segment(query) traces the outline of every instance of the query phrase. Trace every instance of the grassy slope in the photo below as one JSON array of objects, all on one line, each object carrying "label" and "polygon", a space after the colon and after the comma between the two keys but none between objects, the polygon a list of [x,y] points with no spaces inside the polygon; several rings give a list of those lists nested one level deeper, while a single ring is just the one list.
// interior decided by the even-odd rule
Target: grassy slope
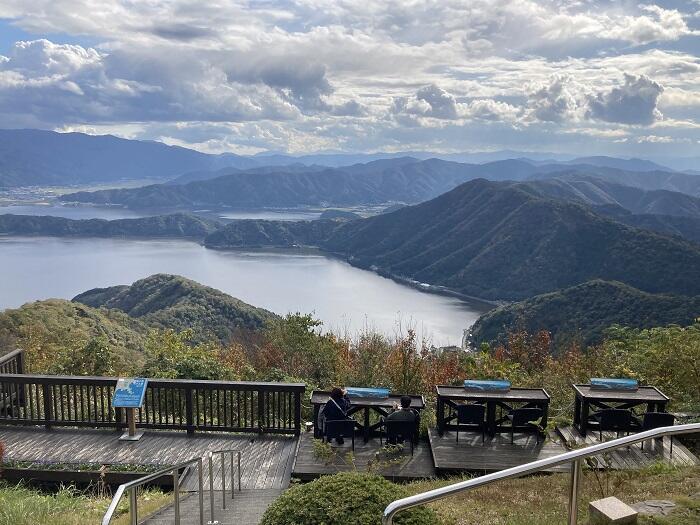
[{"label": "grassy slope", "polygon": [[[0,482],[0,525],[93,525],[100,522],[111,501],[108,497],[92,497],[67,489],[62,490],[56,494],[45,494],[25,487],[5,485]],[[172,498],[159,492],[150,491],[140,495],[139,510],[141,516],[145,516],[159,509],[165,504],[169,503]],[[125,513],[127,509],[127,500],[124,499],[118,509],[118,517],[112,523],[116,525],[129,525],[128,517]]]},{"label": "grassy slope", "polygon": [[[569,475],[544,475],[500,482],[468,493],[448,498],[432,505],[445,525],[548,525],[566,522]],[[679,508],[675,514],[662,521],[645,518],[639,522],[643,525],[688,525],[700,523],[700,467],[672,470],[660,466],[655,469],[648,469],[634,472],[603,474],[603,480],[610,476],[611,485],[622,483],[618,489],[604,496],[613,495],[628,503],[654,499],[668,499],[678,502]],[[592,473],[586,470],[580,494],[579,521],[585,524],[584,517],[587,513],[588,502],[603,497]],[[414,482],[410,486],[410,490],[415,493],[433,489],[462,479]]]}]

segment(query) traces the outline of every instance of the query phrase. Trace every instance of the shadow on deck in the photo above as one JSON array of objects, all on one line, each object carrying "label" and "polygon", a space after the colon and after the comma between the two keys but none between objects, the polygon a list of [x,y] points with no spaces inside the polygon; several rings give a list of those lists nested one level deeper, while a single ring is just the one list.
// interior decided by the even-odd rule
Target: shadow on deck
[{"label": "shadow on deck", "polygon": [[[430,444],[437,474],[444,474],[460,472],[494,472],[537,460],[551,457],[567,451],[560,439],[552,433],[547,440],[538,443],[534,434],[515,433],[514,443],[510,444],[510,434],[497,434],[492,439],[487,436],[483,444],[481,434],[473,432],[460,432],[458,444],[454,432],[447,431],[440,437],[435,429],[429,429]],[[569,465],[551,468],[548,472],[569,472]]]},{"label": "shadow on deck", "polygon": [[[56,428],[49,431],[42,428],[26,428],[0,427],[0,441],[6,445],[5,459],[15,461],[32,461],[46,463],[79,463],[157,465],[168,466],[194,458],[206,456],[208,452],[224,449],[240,449],[242,454],[241,469],[241,481],[243,489],[284,489],[289,485],[292,463],[296,446],[296,438],[292,436],[204,433],[188,436],[184,432],[149,431],[137,442],[127,442],[118,440],[122,433],[108,430]],[[221,464],[216,460],[213,464],[215,490],[221,487]],[[182,490],[195,490],[197,484],[195,475],[189,474]],[[208,488],[208,466],[205,461],[204,475],[206,488]],[[228,459],[226,465],[227,479],[230,479]]]},{"label": "shadow on deck", "polygon": [[[292,472],[293,477],[306,481],[315,479],[322,475],[353,471],[366,472],[370,470],[394,481],[407,481],[435,476],[435,471],[428,443],[422,442],[416,446],[412,457],[408,447],[396,457],[392,459],[382,454],[379,439],[373,438],[367,443],[363,442],[362,438],[356,438],[355,449],[353,454],[349,440],[342,446],[333,445],[334,457],[327,459],[317,457],[314,452],[314,439],[312,433],[303,433],[299,440]],[[352,461],[347,453],[351,453]]]}]

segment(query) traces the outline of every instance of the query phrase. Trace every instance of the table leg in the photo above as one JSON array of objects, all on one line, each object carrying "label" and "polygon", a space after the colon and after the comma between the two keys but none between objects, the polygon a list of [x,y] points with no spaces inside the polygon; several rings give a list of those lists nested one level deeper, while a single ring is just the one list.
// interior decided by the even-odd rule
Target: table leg
[{"label": "table leg", "polygon": [[587,400],[583,400],[582,402],[580,428],[579,429],[582,436],[585,437],[587,432],[588,421],[589,415],[589,404]]},{"label": "table leg", "polygon": [[549,402],[543,403],[542,407],[543,411],[543,415],[541,421],[542,430],[542,434],[546,436],[547,429],[548,423],[548,409],[549,403],[547,403]]},{"label": "table leg", "polygon": [[581,399],[577,392],[575,396],[574,414],[573,421],[574,426],[580,429],[581,415]]},{"label": "table leg", "polygon": [[318,423],[319,423],[318,419],[319,415],[320,407],[318,404],[314,404],[313,410],[314,438],[319,440],[322,436],[321,435],[321,430]]},{"label": "table leg", "polygon": [[496,402],[490,399],[487,403],[487,424],[490,437],[494,437],[496,433]]},{"label": "table leg", "polygon": [[439,436],[443,436],[444,432],[445,423],[444,418],[445,420],[444,407],[444,402],[439,396],[437,399],[436,415],[437,423],[437,428]]},{"label": "table leg", "polygon": [[365,407],[364,412],[364,443],[368,443],[370,436],[370,428],[369,430],[370,424],[370,411],[369,407]]}]

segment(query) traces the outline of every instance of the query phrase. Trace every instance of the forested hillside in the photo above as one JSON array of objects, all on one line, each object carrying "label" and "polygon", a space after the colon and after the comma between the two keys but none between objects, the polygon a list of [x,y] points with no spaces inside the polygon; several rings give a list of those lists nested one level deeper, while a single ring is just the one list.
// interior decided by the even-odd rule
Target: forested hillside
[{"label": "forested hillside", "polygon": [[258,221],[243,225],[235,222],[224,227],[205,239],[207,246],[217,247],[257,245],[269,238],[274,245],[312,244],[347,257],[353,264],[421,282],[444,286],[464,294],[489,299],[515,300],[575,285],[592,279],[617,280],[651,293],[665,292],[692,295],[700,294],[700,245],[680,239],[630,227],[602,217],[581,205],[541,198],[510,184],[476,180],[467,183],[433,200],[386,214],[342,224],[334,228],[319,228],[311,223],[298,223],[292,226],[274,222]]},{"label": "forested hillside", "polygon": [[526,162],[516,160],[502,161],[481,165],[466,164],[434,159],[420,161],[410,158],[397,158],[332,169],[288,170],[281,168],[277,170],[255,170],[235,173],[208,180],[202,180],[179,185],[153,185],[140,188],[78,192],[62,196],[61,200],[105,204],[121,204],[133,209],[167,207],[220,206],[243,207],[338,206],[379,204],[394,201],[416,203],[435,197],[466,181],[479,177],[500,180],[519,180],[537,171],[536,167]]},{"label": "forested hillside", "polygon": [[175,214],[131,219],[108,220],[102,219],[85,219],[79,220],[50,216],[14,215],[10,214],[0,215],[0,234],[13,235],[72,236],[109,237],[183,237],[200,239],[214,231],[220,226],[218,222],[193,215],[179,213]]},{"label": "forested hillside", "polygon": [[476,346],[484,342],[492,344],[504,343],[510,333],[522,330],[532,333],[547,330],[558,346],[574,340],[586,345],[598,343],[602,340],[605,330],[614,324],[637,328],[648,328],[673,324],[684,326],[692,324],[700,315],[700,296],[688,297],[675,295],[646,293],[619,282],[593,280],[576,286],[537,296],[518,302],[498,307],[481,316],[472,328],[472,340]]},{"label": "forested hillside", "polygon": [[220,291],[180,276],[161,274],[157,274],[135,282],[129,286],[117,286],[90,290],[76,296],[72,301],[94,307],[121,311],[153,328],[181,330],[192,329],[200,341],[215,339],[225,343],[235,338],[242,331],[259,330],[276,315],[266,310],[255,307]]}]

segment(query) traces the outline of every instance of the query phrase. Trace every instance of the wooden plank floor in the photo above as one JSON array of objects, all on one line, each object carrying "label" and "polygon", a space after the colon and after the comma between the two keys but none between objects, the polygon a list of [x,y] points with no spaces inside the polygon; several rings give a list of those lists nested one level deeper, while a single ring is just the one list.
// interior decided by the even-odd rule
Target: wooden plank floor
[{"label": "wooden plank floor", "polygon": [[[548,439],[537,444],[534,434],[515,433],[515,444],[510,444],[510,434],[498,434],[493,438],[487,437],[483,445],[481,435],[474,432],[460,432],[458,444],[454,432],[446,431],[441,438],[435,429],[429,429],[430,444],[437,473],[446,473],[462,471],[483,472],[489,472],[498,471],[529,462],[554,456],[568,451],[556,436],[552,439]],[[567,464],[553,468],[548,472],[569,472],[570,468]]]},{"label": "wooden plank floor", "polygon": [[[379,439],[372,439],[366,445],[361,438],[356,438],[354,457],[354,465],[347,462],[346,454],[351,451],[351,445],[348,439],[343,446],[332,445],[337,454],[332,461],[327,462],[315,456],[313,445],[313,433],[303,433],[299,441],[293,467],[292,476],[305,481],[314,479],[322,475],[354,470],[367,471],[371,461],[376,466],[376,454],[380,449]],[[408,448],[402,453],[400,461],[394,462],[386,462],[376,471],[389,479],[397,481],[406,481],[436,476],[429,448],[427,443],[423,442],[415,447],[413,457]]]},{"label": "wooden plank floor", "polygon": [[[599,461],[604,462],[601,466],[607,466],[611,468],[620,470],[642,468],[662,460],[668,461],[670,457],[672,462],[675,466],[691,466],[700,464],[698,458],[677,440],[673,437],[673,456],[670,455],[670,438],[654,441],[648,441],[644,446],[643,452],[639,444],[609,452],[605,457],[599,456]],[[574,426],[557,427],[558,432],[562,437],[566,445],[570,449],[593,445],[600,442],[598,432],[588,431],[585,439]],[[603,432],[603,441],[608,441],[615,438],[615,434],[611,432]]]},{"label": "wooden plank floor", "polygon": [[[190,437],[181,432],[149,431],[137,442],[119,441],[120,432],[92,429],[55,429],[0,427],[0,439],[6,446],[6,460],[37,461],[52,463],[90,463],[111,464],[118,463],[160,465],[169,465],[204,456],[209,452],[222,449],[239,449],[242,453],[242,486],[246,489],[275,489],[286,488],[289,484],[297,438],[289,436],[265,436],[221,433],[199,434]],[[214,463],[215,488],[221,488],[221,467],[220,459]],[[197,473],[193,473],[185,479],[184,490],[193,490],[197,484]],[[230,480],[230,462],[226,460],[227,475]],[[205,470],[205,482],[208,489],[208,466]]]}]

